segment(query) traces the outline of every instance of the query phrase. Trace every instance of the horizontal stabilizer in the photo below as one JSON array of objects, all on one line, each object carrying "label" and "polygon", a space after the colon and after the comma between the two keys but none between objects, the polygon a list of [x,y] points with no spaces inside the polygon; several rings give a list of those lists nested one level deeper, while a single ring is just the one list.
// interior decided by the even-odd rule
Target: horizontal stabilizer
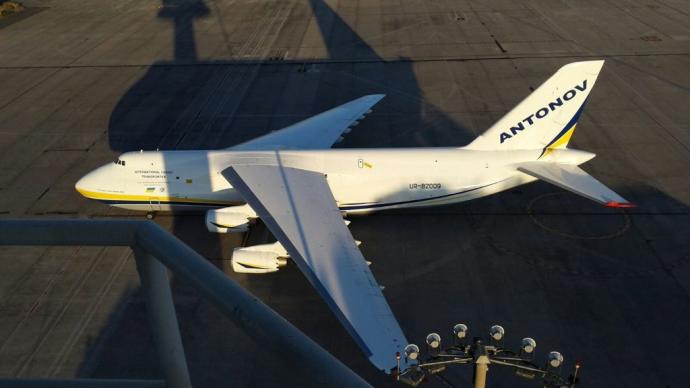
[{"label": "horizontal stabilizer", "polygon": [[560,187],[567,190],[595,201],[609,207],[626,208],[635,206],[632,204],[577,166],[573,165],[543,162],[527,162],[518,165],[518,170],[522,172]]}]

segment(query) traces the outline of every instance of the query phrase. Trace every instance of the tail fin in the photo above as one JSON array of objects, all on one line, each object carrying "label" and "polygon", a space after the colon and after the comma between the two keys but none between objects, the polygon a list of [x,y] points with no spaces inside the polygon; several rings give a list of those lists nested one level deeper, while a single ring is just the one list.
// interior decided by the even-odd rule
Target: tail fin
[{"label": "tail fin", "polygon": [[587,98],[605,61],[599,60],[572,63],[565,65],[489,129],[465,148],[476,150],[500,150],[541,149],[540,157],[550,154],[551,150],[565,147],[573,133],[578,119],[583,109]]}]

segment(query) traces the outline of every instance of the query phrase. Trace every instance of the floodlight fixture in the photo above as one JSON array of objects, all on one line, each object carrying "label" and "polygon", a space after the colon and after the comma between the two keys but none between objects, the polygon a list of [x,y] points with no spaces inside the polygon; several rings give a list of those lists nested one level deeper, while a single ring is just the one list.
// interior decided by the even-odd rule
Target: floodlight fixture
[{"label": "floodlight fixture", "polygon": [[418,346],[414,344],[408,344],[404,349],[403,351],[405,355],[406,358],[411,360],[415,360],[419,357],[420,350]]},{"label": "floodlight fixture", "polygon": [[564,358],[560,352],[555,351],[551,351],[548,355],[548,362],[551,367],[556,368],[560,367],[562,364],[564,360]]},{"label": "floodlight fixture", "polygon": [[527,337],[522,339],[521,344],[521,348],[524,353],[529,354],[533,353],[536,347],[536,342],[533,338]]},{"label": "floodlight fixture", "polygon": [[440,347],[441,343],[441,338],[439,334],[435,333],[429,333],[426,338],[426,342],[429,347],[433,349],[436,349]]},{"label": "floodlight fixture", "polygon": [[453,327],[453,333],[455,338],[458,339],[463,340],[461,339],[467,338],[466,337],[468,333],[468,326],[464,324],[461,323],[457,324]]},{"label": "floodlight fixture", "polygon": [[504,337],[505,333],[505,331],[503,327],[499,325],[492,325],[490,329],[490,334],[493,339],[497,341],[499,341]]}]

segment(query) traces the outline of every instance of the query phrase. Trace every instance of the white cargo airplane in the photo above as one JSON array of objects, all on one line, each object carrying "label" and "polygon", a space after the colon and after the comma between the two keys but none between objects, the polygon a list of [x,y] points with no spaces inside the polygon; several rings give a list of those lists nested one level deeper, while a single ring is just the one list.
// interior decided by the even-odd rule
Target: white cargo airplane
[{"label": "white cargo airplane", "polygon": [[[83,196],[122,208],[149,211],[206,209],[206,226],[212,233],[245,232],[251,220],[261,218],[277,239],[279,243],[236,249],[232,256],[233,267],[237,272],[260,273],[277,271],[289,257],[305,275],[375,366],[388,372],[396,366],[396,352],[402,352],[407,342],[364,258],[343,219],[343,214],[455,203],[489,195],[541,179],[610,207],[628,207],[632,205],[577,166],[596,156],[592,153],[566,148],[586,100],[603,65],[603,61],[568,63],[499,121],[465,148],[368,149],[329,149],[382,99],[383,95],[365,96],[280,130],[224,150],[196,151],[127,152],[116,160],[89,173],[76,183],[76,188]],[[403,357],[401,370],[415,361]]]}]

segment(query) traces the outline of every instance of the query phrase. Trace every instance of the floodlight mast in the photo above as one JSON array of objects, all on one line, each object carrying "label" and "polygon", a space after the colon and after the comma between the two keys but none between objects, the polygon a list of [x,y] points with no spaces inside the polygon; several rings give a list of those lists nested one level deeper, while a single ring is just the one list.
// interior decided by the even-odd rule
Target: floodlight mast
[{"label": "floodlight mast", "polygon": [[575,373],[565,380],[558,372],[564,361],[564,357],[558,351],[553,351],[548,354],[545,366],[541,367],[533,362],[534,354],[537,344],[533,338],[526,337],[521,340],[519,352],[513,351],[500,346],[505,334],[505,329],[499,325],[493,325],[489,332],[490,342],[486,343],[481,337],[474,337],[471,342],[467,342],[468,326],[464,324],[458,324],[453,327],[453,345],[445,350],[441,349],[442,340],[440,335],[436,333],[427,334],[425,341],[427,345],[428,356],[423,358],[417,345],[411,343],[405,347],[402,357],[408,361],[419,362],[397,375],[397,380],[412,386],[418,386],[426,376],[440,373],[448,367],[453,365],[474,364],[474,388],[486,388],[489,364],[501,365],[513,368],[517,376],[529,379],[536,379],[545,387],[566,387],[573,388],[577,382],[577,376],[581,366],[579,362],[575,364]]}]

